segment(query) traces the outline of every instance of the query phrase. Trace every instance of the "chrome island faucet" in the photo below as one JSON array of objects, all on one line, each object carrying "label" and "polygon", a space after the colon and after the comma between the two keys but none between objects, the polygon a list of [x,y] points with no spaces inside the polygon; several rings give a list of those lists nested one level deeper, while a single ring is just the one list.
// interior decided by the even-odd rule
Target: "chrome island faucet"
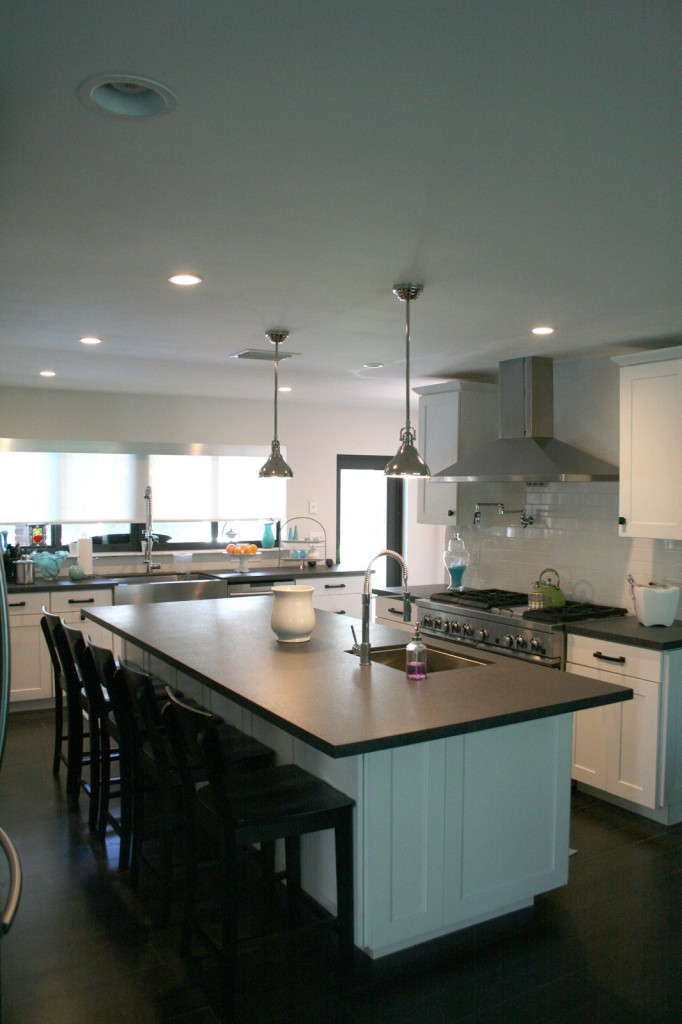
[{"label": "chrome island faucet", "polygon": [[369,640],[369,625],[371,598],[370,593],[371,567],[378,558],[384,556],[389,556],[395,559],[401,567],[403,582],[403,617],[406,622],[411,621],[411,598],[407,589],[408,573],[408,567],[401,555],[389,548],[381,551],[372,558],[365,572],[362,597],[362,642],[358,644],[353,630],[354,641],[352,652],[360,655],[360,666],[366,666],[371,664],[370,656],[371,646]]},{"label": "chrome island faucet", "polygon": [[153,531],[152,506],[152,496],[151,487],[147,485],[144,492],[145,510],[145,523],[144,540],[145,544],[144,555],[145,553],[144,562],[146,566],[147,575],[153,573],[153,571],[161,568],[160,563],[153,563],[152,558],[153,541],[157,538]]}]

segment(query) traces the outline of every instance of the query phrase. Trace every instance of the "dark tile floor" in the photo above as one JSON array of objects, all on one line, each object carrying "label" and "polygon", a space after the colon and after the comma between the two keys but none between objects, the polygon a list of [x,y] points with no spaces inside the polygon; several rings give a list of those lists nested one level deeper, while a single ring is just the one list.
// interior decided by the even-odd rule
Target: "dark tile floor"
[{"label": "dark tile floor", "polygon": [[[455,1024],[678,1024],[682,1019],[682,825],[668,829],[576,793],[573,807],[572,844],[579,852],[571,858],[569,886],[539,898],[534,908],[377,963],[348,992],[338,975],[335,940],[320,928],[293,938],[267,939],[247,949],[242,962],[242,986],[236,1010],[237,1021],[303,1024]],[[154,928],[147,894],[134,894],[116,868],[116,839],[103,848],[90,840],[85,823],[86,799],[76,813],[65,802],[62,783],[53,781],[50,771],[52,721],[48,712],[11,715],[4,766],[0,775],[0,823],[18,846],[26,879],[18,918],[1,945],[4,1024],[215,1024],[214,987],[210,972],[189,967],[178,957],[178,925]],[[0,872],[3,902],[7,875]]]}]

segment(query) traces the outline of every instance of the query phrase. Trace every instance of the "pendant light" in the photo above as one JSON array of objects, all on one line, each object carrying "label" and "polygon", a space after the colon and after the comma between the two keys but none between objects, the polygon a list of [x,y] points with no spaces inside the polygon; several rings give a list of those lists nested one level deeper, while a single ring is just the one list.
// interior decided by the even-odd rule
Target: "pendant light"
[{"label": "pendant light", "polygon": [[275,346],[274,375],[274,435],[271,447],[271,454],[258,473],[260,478],[289,478],[293,477],[293,473],[281,454],[277,431],[278,376],[279,356],[279,345],[285,341],[289,332],[285,330],[273,330],[266,332],[266,336]]},{"label": "pendant light", "polygon": [[401,444],[396,455],[387,465],[384,471],[386,476],[393,477],[430,477],[430,472],[429,468],[419,454],[415,445],[416,433],[410,422],[410,303],[420,295],[423,289],[423,285],[413,284],[399,284],[393,287],[394,294],[402,301],[406,303],[406,405],[405,427],[401,430],[400,435]]}]

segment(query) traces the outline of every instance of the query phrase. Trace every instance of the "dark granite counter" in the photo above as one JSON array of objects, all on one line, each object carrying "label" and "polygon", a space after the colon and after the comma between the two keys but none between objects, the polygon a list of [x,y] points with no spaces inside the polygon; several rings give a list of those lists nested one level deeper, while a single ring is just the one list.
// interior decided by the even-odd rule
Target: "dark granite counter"
[{"label": "dark granite counter", "polygon": [[[410,586],[408,581],[408,591],[413,599],[420,598],[428,598],[433,593],[444,590],[447,585],[443,583],[437,584]],[[402,596],[402,587],[398,586],[380,588],[376,587],[372,588],[372,593],[377,596],[384,597],[398,597]]]},{"label": "dark granite counter", "polygon": [[583,636],[661,651],[682,648],[682,621],[677,620],[669,627],[655,626],[643,627],[634,615],[627,615],[622,617],[597,620],[590,620],[565,626],[567,634]]},{"label": "dark granite counter", "polygon": [[[359,621],[317,610],[317,627],[306,644],[279,644],[270,627],[272,600],[267,594],[239,600],[228,599],[84,609],[83,614],[136,646],[335,758],[499,727],[630,699],[633,690],[485,653],[481,665],[431,673],[424,683],[409,682],[402,671],[379,664],[361,668],[358,657],[348,653],[352,644],[351,623],[360,631]],[[369,635],[373,646],[405,644],[405,633],[373,624]]]},{"label": "dark granite counter", "polygon": [[[336,565],[328,569],[323,562],[312,568],[297,562],[288,566],[254,569],[245,572],[233,571],[193,570],[191,576],[197,579],[217,579],[232,583],[250,582],[265,583],[294,578],[301,581],[329,576],[350,577],[364,576],[364,570],[348,570]],[[114,587],[119,584],[142,583],[158,580],[181,580],[184,575],[171,572],[156,572],[152,574],[134,573],[123,575],[99,575],[85,578],[79,581],[72,581],[67,577],[59,577],[55,580],[42,579],[37,572],[35,583],[31,585],[8,583],[8,593],[35,592],[50,592],[55,590],[84,589],[95,587]]]}]

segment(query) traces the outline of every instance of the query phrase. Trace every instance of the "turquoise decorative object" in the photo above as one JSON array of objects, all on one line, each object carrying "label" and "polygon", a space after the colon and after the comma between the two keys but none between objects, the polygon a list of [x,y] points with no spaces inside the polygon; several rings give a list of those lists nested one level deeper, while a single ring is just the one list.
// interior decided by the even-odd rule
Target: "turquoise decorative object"
[{"label": "turquoise decorative object", "polygon": [[69,569],[69,576],[72,581],[80,581],[84,579],[85,575],[83,568],[78,564],[73,564]]},{"label": "turquoise decorative object", "polygon": [[58,575],[64,561],[69,555],[69,551],[60,551],[52,553],[45,551],[36,551],[32,553],[32,560],[38,565],[42,577],[46,579],[55,579]]},{"label": "turquoise decorative object", "polygon": [[265,523],[261,543],[262,549],[272,549],[275,545],[275,537],[273,531],[273,523]]}]

